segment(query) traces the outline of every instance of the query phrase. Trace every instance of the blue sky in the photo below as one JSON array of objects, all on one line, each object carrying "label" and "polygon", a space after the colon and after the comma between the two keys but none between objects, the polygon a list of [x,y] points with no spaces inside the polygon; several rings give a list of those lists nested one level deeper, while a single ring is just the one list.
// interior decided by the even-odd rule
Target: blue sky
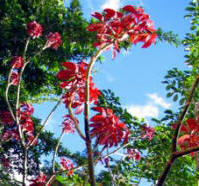
[{"label": "blue sky", "polygon": [[[185,53],[182,47],[177,48],[166,43],[158,43],[144,50],[138,45],[132,47],[128,52],[122,51],[116,56],[115,60],[112,60],[110,50],[104,54],[105,58],[104,62],[101,64],[96,64],[95,69],[99,72],[95,74],[94,80],[98,89],[111,89],[116,95],[120,97],[121,102],[124,107],[128,108],[130,113],[139,117],[144,117],[149,122],[149,126],[154,124],[150,122],[150,117],[161,117],[164,110],[169,108],[171,109],[175,107],[171,100],[166,98],[166,93],[164,85],[161,82],[168,70],[174,67],[182,69],[187,68],[184,63],[184,57]],[[185,8],[188,4],[188,0],[175,0],[171,1],[165,0],[81,0],[82,7],[85,18],[90,19],[90,14],[95,11],[101,11],[103,7],[116,8],[121,7],[127,4],[136,5],[140,5],[144,7],[146,13],[150,15],[152,20],[154,20],[156,28],[161,27],[164,31],[168,31],[172,30],[173,32],[178,34],[181,39],[184,37],[186,32],[189,31],[189,21],[184,19],[183,17],[186,13]],[[59,136],[61,129],[60,125],[63,120],[62,116],[66,114],[67,111],[62,104],[57,110],[55,114],[47,126],[47,130],[54,131],[56,137]],[[64,145],[73,151],[85,148],[84,144],[76,134],[74,135],[66,135],[63,140]],[[40,105],[35,105],[35,117],[44,118],[53,106],[56,103],[47,103]],[[83,123],[80,123],[81,128],[83,129]],[[71,2],[68,0],[66,6]]]}]

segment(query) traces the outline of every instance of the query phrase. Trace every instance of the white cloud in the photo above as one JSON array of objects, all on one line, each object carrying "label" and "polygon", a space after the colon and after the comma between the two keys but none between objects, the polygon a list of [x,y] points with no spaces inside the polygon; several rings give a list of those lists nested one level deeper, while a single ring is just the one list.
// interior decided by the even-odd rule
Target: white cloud
[{"label": "white cloud", "polygon": [[171,104],[166,102],[163,98],[157,95],[157,93],[153,93],[151,94],[147,94],[148,97],[156,104],[166,109],[170,108]]},{"label": "white cloud", "polygon": [[163,98],[156,93],[152,93],[150,94],[146,94],[148,98],[146,104],[142,105],[135,105],[133,104],[126,107],[128,111],[131,115],[136,116],[139,118],[144,118],[146,119],[148,117],[158,117],[160,110],[161,107],[165,109],[167,109],[171,107],[171,104],[166,102]]},{"label": "white cloud", "polygon": [[118,10],[120,8],[120,4],[121,4],[120,0],[106,0],[105,2],[101,7],[102,9],[109,8],[116,10]]},{"label": "white cloud", "polygon": [[129,113],[133,116],[137,116],[139,118],[154,117],[158,117],[159,113],[159,108],[156,106],[149,104],[145,105],[135,105],[127,106],[127,109]]}]

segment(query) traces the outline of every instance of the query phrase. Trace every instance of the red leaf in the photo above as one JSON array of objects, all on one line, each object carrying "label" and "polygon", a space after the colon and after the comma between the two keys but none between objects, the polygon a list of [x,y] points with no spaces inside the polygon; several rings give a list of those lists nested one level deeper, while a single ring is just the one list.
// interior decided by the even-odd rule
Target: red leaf
[{"label": "red leaf", "polygon": [[136,9],[132,6],[130,5],[126,5],[128,6],[123,7],[123,10],[129,12],[134,13],[132,14],[137,14],[137,13]]},{"label": "red leaf", "polygon": [[196,130],[196,128],[199,133],[199,124],[197,123],[196,123],[195,119],[188,119],[187,122],[188,125],[191,130]]},{"label": "red leaf", "polygon": [[84,109],[84,104],[83,104],[79,106],[78,106],[74,113],[76,114],[80,114]]},{"label": "red leaf", "polygon": [[148,35],[146,39],[146,41],[142,47],[142,48],[146,48],[150,46],[151,44],[155,42],[155,38],[158,36],[155,34],[151,34],[153,35]]},{"label": "red leaf", "polygon": [[69,70],[76,72],[77,70],[77,65],[75,63],[69,62],[63,62],[62,65],[63,66],[67,69],[71,69]]},{"label": "red leaf", "polygon": [[104,24],[102,23],[92,23],[94,24],[90,24],[87,28],[88,31],[93,32],[95,31],[102,32],[105,30]]},{"label": "red leaf", "polygon": [[107,8],[108,9],[104,9],[104,12],[106,12],[105,18],[105,22],[106,21],[115,16],[116,12],[115,10]]},{"label": "red leaf", "polygon": [[185,142],[190,140],[190,135],[186,134],[182,136],[178,139],[178,143],[181,147],[182,144],[183,146]]},{"label": "red leaf", "polygon": [[106,118],[102,115],[97,115],[93,116],[90,120],[90,121],[95,122],[102,121]]},{"label": "red leaf", "polygon": [[94,17],[102,21],[103,16],[99,13],[97,12],[95,12],[91,15]]}]

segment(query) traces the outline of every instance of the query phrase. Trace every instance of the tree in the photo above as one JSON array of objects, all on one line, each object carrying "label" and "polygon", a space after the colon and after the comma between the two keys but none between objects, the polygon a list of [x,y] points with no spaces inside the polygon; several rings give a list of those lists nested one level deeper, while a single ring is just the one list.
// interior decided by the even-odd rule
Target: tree
[{"label": "tree", "polygon": [[[65,62],[61,64],[67,69],[59,71],[57,77],[62,81],[60,87],[66,91],[61,97],[68,110],[69,114],[65,116],[64,125],[56,146],[53,157],[52,166],[52,172],[50,178],[46,181],[46,177],[42,172],[37,178],[32,181],[34,185],[46,182],[46,185],[52,182],[56,176],[63,173],[63,169],[71,176],[73,167],[71,161],[61,158],[61,167],[56,167],[55,158],[57,154],[61,139],[64,133],[73,132],[75,128],[80,136],[85,142],[87,150],[89,181],[91,185],[95,185],[95,181],[93,165],[94,161],[93,156],[94,151],[91,142],[91,138],[96,137],[96,142],[95,146],[99,144],[104,146],[102,152],[96,157],[95,161],[98,161],[99,157],[105,148],[127,143],[130,133],[129,129],[113,112],[111,108],[95,107],[92,108],[99,113],[89,119],[89,107],[91,103],[96,104],[97,98],[100,94],[99,90],[95,87],[92,81],[92,67],[102,52],[110,48],[113,48],[113,59],[119,50],[119,43],[127,39],[126,35],[128,35],[132,44],[143,42],[143,48],[149,47],[154,41],[156,37],[154,26],[147,23],[151,22],[148,15],[144,13],[142,8],[136,8],[132,6],[125,6],[122,13],[109,9],[104,10],[104,14],[96,13],[93,15],[100,21],[97,23],[92,23],[86,29],[91,32],[96,31],[98,34],[98,42],[94,43],[94,46],[99,48],[91,58],[89,65],[82,61],[76,64],[71,62]],[[9,72],[5,94],[5,100],[8,107],[8,111],[3,111],[1,119],[2,123],[6,126],[2,138],[4,140],[10,140],[17,144],[18,142],[22,150],[22,168],[23,180],[22,185],[26,185],[28,171],[29,155],[30,157],[29,149],[35,145],[49,117],[61,102],[59,101],[47,117],[38,133],[35,132],[32,115],[34,111],[33,107],[29,103],[21,102],[21,88],[24,82],[22,78],[27,66],[32,63],[31,59],[35,59],[39,55],[46,49],[51,48],[56,50],[61,45],[62,41],[59,32],[50,32],[46,37],[46,41],[41,48],[39,53],[33,53],[31,57],[26,54],[29,48],[29,43],[31,44],[32,39],[39,38],[42,34],[42,26],[35,21],[31,21],[26,26],[27,33],[30,37],[26,41],[23,56],[13,56],[10,64],[11,68]],[[73,114],[71,109],[76,108],[75,114],[82,113],[82,104],[85,104],[84,110],[85,124],[85,134],[82,133],[78,126],[78,121]],[[9,90],[16,86],[16,100],[12,105],[10,101]],[[145,135],[152,137],[154,132],[151,128],[151,134]],[[116,28],[120,22],[120,29]],[[145,126],[143,130],[150,130]],[[104,135],[105,131],[109,136]],[[139,21],[134,18],[136,16]],[[89,124],[90,120],[93,123]],[[108,134],[106,131],[108,128]],[[133,151],[130,153],[133,155]]]},{"label": "tree", "polygon": [[[174,96],[174,101],[178,100],[179,94],[181,98],[181,105],[180,112],[176,114],[169,110],[165,111],[166,117],[161,120],[153,119],[160,125],[155,128],[156,134],[153,140],[154,129],[145,124],[144,120],[139,121],[136,117],[132,117],[127,111],[122,109],[118,99],[110,90],[101,92],[96,88],[92,79],[92,69],[94,64],[105,50],[112,49],[112,57],[114,58],[120,49],[139,42],[143,42],[142,48],[146,48],[155,42],[158,32],[158,36],[175,44],[175,38],[164,38],[165,34],[160,30],[156,31],[148,15],[144,13],[143,9],[128,5],[119,11],[107,9],[101,14],[96,11],[93,15],[98,21],[92,21],[90,25],[81,17],[79,2],[75,0],[71,4],[70,8],[66,10],[57,1],[59,9],[56,14],[59,18],[61,25],[57,25],[57,31],[53,25],[54,18],[52,15],[52,22],[42,17],[41,22],[37,22],[42,12],[51,11],[51,1],[44,5],[42,0],[37,2],[41,7],[33,6],[33,17],[29,16],[27,22],[20,18],[16,22],[21,20],[26,24],[25,28],[18,24],[13,26],[21,27],[24,31],[14,40],[14,44],[18,43],[18,48],[6,45],[2,47],[2,54],[8,56],[3,58],[2,85],[5,90],[5,98],[1,98],[5,106],[1,108],[1,122],[3,126],[2,139],[10,142],[2,144],[3,150],[15,150],[6,154],[2,150],[3,177],[9,179],[5,171],[9,164],[7,157],[11,157],[16,153],[21,161],[18,167],[14,167],[13,170],[19,169],[23,175],[22,185],[26,185],[27,175],[38,174],[36,178],[31,180],[32,185],[48,185],[56,180],[63,184],[77,183],[96,185],[94,170],[95,164],[100,161],[104,162],[108,171],[100,173],[97,181],[109,185],[119,184],[124,185],[129,185],[139,182],[141,176],[155,182],[158,178],[158,185],[166,184],[185,183],[180,177],[184,175],[192,180],[186,180],[186,184],[193,184],[198,176],[190,173],[188,169],[194,170],[195,165],[190,157],[181,157],[190,153],[194,154],[198,149],[198,121],[197,86],[199,81],[197,70],[197,34],[189,34],[183,43],[189,46],[190,54],[187,61],[194,68],[189,72],[183,72],[176,69],[169,71],[164,82],[170,91],[167,96]],[[61,134],[55,143],[51,133],[43,132],[46,122],[62,100],[69,112],[65,117]],[[61,146],[61,139],[64,133],[72,133],[76,130],[86,145],[86,155],[72,154]],[[34,110],[30,103],[39,101],[56,99],[54,95],[62,95],[60,99],[41,126],[39,119],[32,116]],[[39,170],[39,164],[40,152],[49,153],[54,149],[52,165],[44,170],[47,176]],[[197,2],[193,2],[187,9],[191,11],[192,21],[192,30],[196,29],[198,8]],[[80,131],[79,122],[75,115],[83,112],[84,118],[85,132]],[[30,5],[30,1],[24,2],[16,1],[12,6],[22,10]],[[63,69],[58,72],[59,64],[61,58],[81,61],[77,63],[67,62],[62,63]],[[55,161],[57,154],[69,157],[79,166],[74,167],[72,162],[62,157],[59,164]],[[122,159],[113,158],[112,155],[123,148]],[[12,20],[13,12],[5,15],[2,10],[3,19]],[[67,55],[63,52],[69,46],[73,48],[73,43],[77,49],[70,51]],[[143,156],[139,162],[135,162],[146,149],[148,149],[147,155]],[[170,178],[165,181],[170,169],[175,161],[174,169],[170,173]],[[97,113],[90,118],[89,113],[91,103],[93,111]],[[171,149],[166,148],[170,140],[173,135]],[[83,61],[86,57],[91,57],[88,64]],[[6,25],[9,21],[0,22],[9,28],[12,24]],[[8,3],[4,0],[1,7],[7,7]],[[41,39],[42,31],[46,34],[46,39]],[[50,23],[44,29],[41,25],[43,19],[43,24]],[[162,166],[169,159],[166,167],[163,171]],[[26,28],[29,39],[24,38]],[[61,48],[59,49],[63,39],[71,42],[64,42]],[[54,144],[50,146],[46,145],[50,140]],[[82,32],[76,34],[76,27]],[[68,33],[60,28],[68,28]],[[50,65],[50,59],[56,62]],[[31,157],[35,159],[36,163],[31,161]],[[57,78],[61,81],[58,87]],[[16,37],[12,31],[8,33]],[[13,40],[5,34],[5,38]],[[88,181],[85,174],[89,174]],[[37,78],[42,74],[41,80]],[[161,170],[163,174],[158,175]],[[95,32],[94,35],[88,32]],[[61,38],[60,33],[65,37]],[[97,49],[92,46],[94,40],[94,45]],[[30,79],[34,77],[34,82]],[[73,176],[73,171],[77,171]],[[48,49],[47,53],[43,52]],[[23,46],[25,42],[25,50]]]},{"label": "tree", "polygon": [[[39,103],[48,100],[56,101],[61,93],[61,89],[58,87],[58,83],[55,75],[60,68],[60,61],[69,60],[69,59],[78,60],[85,59],[92,54],[95,49],[92,47],[92,43],[94,36],[86,31],[88,23],[84,18],[83,20],[80,4],[76,1],[72,1],[69,8],[65,8],[63,1],[15,1],[11,2],[6,0],[0,1],[0,22],[1,30],[0,49],[1,47],[0,58],[1,62],[0,67],[1,86],[0,91],[0,113],[8,109],[5,101],[4,92],[6,87],[8,71],[9,72],[11,56],[16,55],[23,55],[24,47],[24,43],[27,38],[26,28],[26,23],[36,20],[42,23],[44,35],[48,34],[49,32],[58,31],[62,36],[62,46],[57,50],[48,50],[44,53],[36,55],[32,60],[32,63],[28,65],[23,75],[23,81],[21,87],[21,94],[20,101],[24,101],[28,100],[33,103]],[[29,163],[29,174],[33,175],[37,175],[40,170],[39,166],[40,162],[40,157],[45,154],[49,154],[53,152],[57,142],[52,133],[46,132],[42,132],[39,138],[41,142],[36,148],[32,149],[29,156],[35,160]],[[1,158],[8,157],[17,171],[22,172],[20,161],[15,161],[16,157],[14,156],[18,155],[18,159],[22,159],[22,150],[19,144],[14,144],[10,141],[1,144]],[[39,47],[44,44],[42,39],[34,39],[29,44],[29,48],[26,52],[27,58],[35,54]],[[59,153],[59,155],[71,156],[78,160],[78,155],[71,155],[69,151],[61,146]],[[16,102],[16,96],[14,93],[16,87],[11,87],[12,89],[9,94],[11,102],[11,106]],[[35,130],[39,131],[41,124],[41,120],[34,117]],[[7,128],[1,123],[1,129],[7,130]],[[9,153],[10,149],[14,150],[12,154]],[[13,169],[9,168],[12,174]]]}]

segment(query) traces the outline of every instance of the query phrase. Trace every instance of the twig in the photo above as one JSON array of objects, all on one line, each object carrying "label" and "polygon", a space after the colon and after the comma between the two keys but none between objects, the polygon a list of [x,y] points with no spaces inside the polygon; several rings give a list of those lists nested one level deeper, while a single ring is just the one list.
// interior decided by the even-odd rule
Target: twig
[{"label": "twig", "polygon": [[64,131],[62,130],[60,137],[59,136],[58,141],[53,155],[52,166],[52,172],[55,173],[55,159],[60,145],[62,138],[64,135]]},{"label": "twig", "polygon": [[[96,163],[100,160],[98,159],[103,159],[108,157],[116,153],[116,152],[129,145],[131,142],[124,144],[120,147],[111,152],[106,155],[102,157],[100,157],[100,156],[95,159],[94,162]],[[67,174],[68,170],[59,170],[61,171],[54,172],[50,177],[46,183],[45,186],[49,186],[47,185],[53,183],[54,179],[55,181],[56,175],[58,175],[66,172]],[[82,165],[81,165],[74,168],[73,171],[76,171],[85,167],[89,164],[87,163]],[[101,152],[105,149],[104,147],[103,150]]]},{"label": "twig", "polygon": [[21,141],[22,144],[25,148],[25,141],[21,127],[19,121],[18,110],[19,106],[20,96],[21,85],[22,75],[25,69],[25,68],[29,62],[30,61],[27,61],[22,68],[20,73],[18,86],[17,88],[17,92],[16,105],[16,109],[15,107],[16,111],[16,123],[18,128],[19,134]]},{"label": "twig", "polygon": [[42,127],[35,137],[32,141],[28,146],[28,148],[32,146],[36,141],[41,133],[43,131],[49,120],[55,111],[58,107],[61,102],[61,97],[60,99],[53,108],[49,114],[46,118],[42,125]]},{"label": "twig", "polygon": [[70,116],[74,122],[75,126],[75,128],[77,131],[80,137],[85,141],[86,139],[84,135],[79,127],[78,121],[77,120],[73,114],[71,107],[72,101],[73,100],[71,100],[68,106],[68,111]]},{"label": "twig", "polygon": [[8,82],[6,87],[5,96],[6,102],[9,110],[14,121],[16,121],[16,118],[13,111],[8,98],[9,89],[11,84],[10,81],[11,81],[11,77],[13,68],[11,68],[11,69],[8,76]]}]

